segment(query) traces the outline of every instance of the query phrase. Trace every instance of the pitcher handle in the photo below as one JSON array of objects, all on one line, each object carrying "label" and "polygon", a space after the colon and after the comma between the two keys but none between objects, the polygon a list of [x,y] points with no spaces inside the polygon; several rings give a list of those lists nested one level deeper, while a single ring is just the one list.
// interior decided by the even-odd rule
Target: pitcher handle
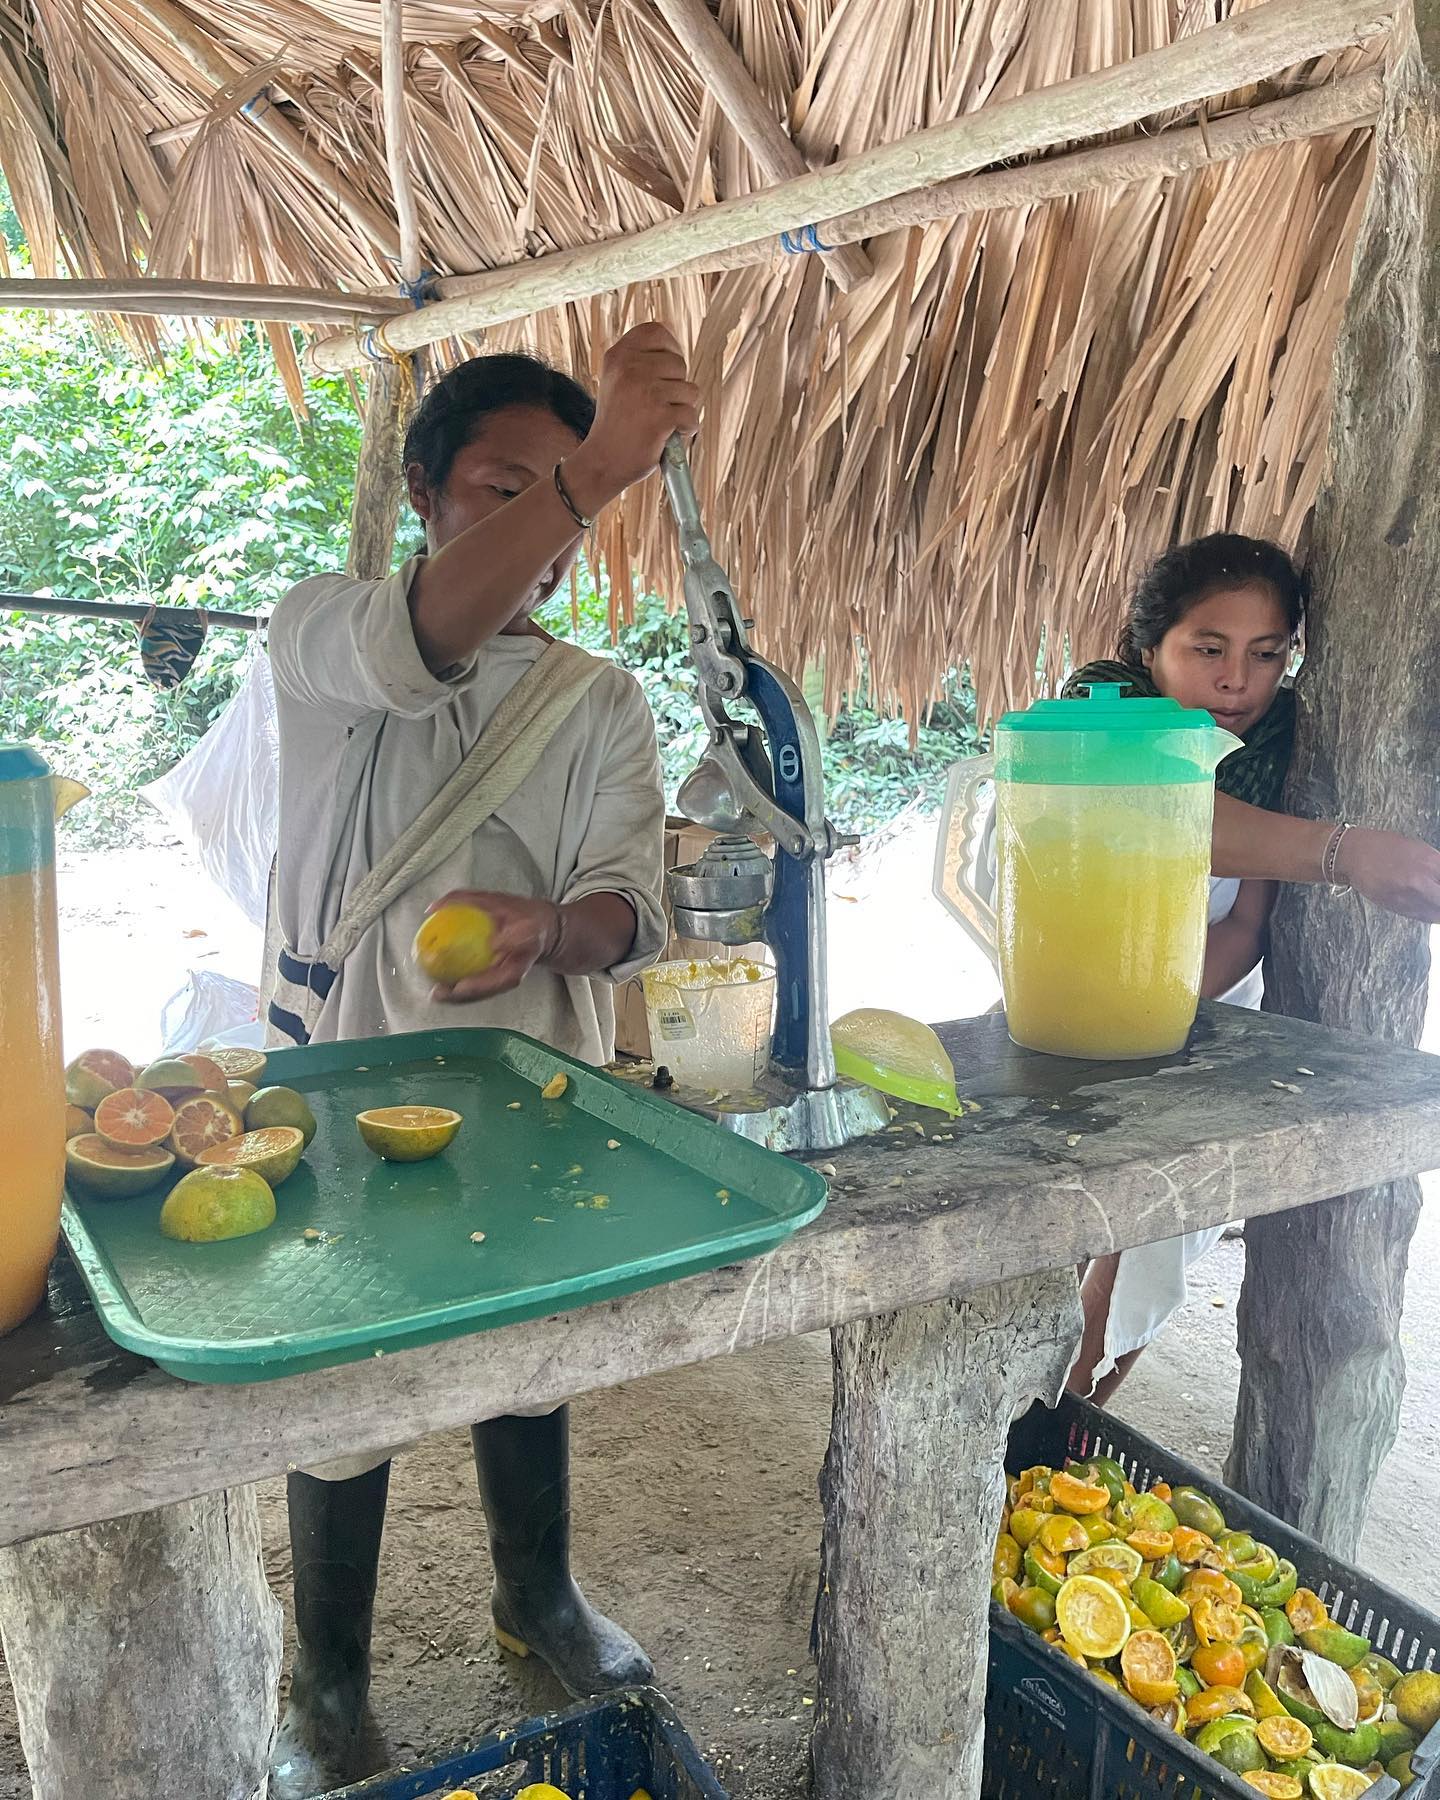
[{"label": "pitcher handle", "polygon": [[993,850],[994,824],[994,757],[988,754],[968,758],[952,766],[949,774],[944,815],[937,841],[932,887],[935,896],[981,950],[998,967]]}]

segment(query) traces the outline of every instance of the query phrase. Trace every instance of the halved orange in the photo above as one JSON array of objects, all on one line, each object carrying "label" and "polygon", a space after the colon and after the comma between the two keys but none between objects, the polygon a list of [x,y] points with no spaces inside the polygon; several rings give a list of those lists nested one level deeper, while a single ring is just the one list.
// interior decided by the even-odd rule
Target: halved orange
[{"label": "halved orange", "polygon": [[189,1242],[210,1242],[244,1236],[269,1228],[276,1218],[276,1202],[270,1186],[250,1169],[197,1169],[184,1176],[167,1197],[160,1214],[160,1229],[166,1236]]},{"label": "halved orange", "polygon": [[1284,1610],[1292,1628],[1298,1635],[1307,1630],[1325,1626],[1331,1623],[1325,1604],[1313,1590],[1301,1586],[1285,1605]]},{"label": "halved orange", "polygon": [[199,1073],[186,1061],[178,1057],[164,1057],[144,1067],[135,1078],[134,1085],[139,1089],[159,1093],[174,1104],[187,1097],[205,1091],[205,1084]]},{"label": "halved orange", "polygon": [[236,1136],[202,1151],[196,1159],[199,1168],[240,1168],[252,1170],[273,1188],[279,1186],[293,1174],[301,1159],[304,1148],[303,1133],[296,1127],[268,1127]]},{"label": "halved orange", "polygon": [[168,1137],[174,1122],[174,1111],[168,1100],[158,1092],[127,1087],[105,1096],[96,1107],[94,1118],[95,1131],[107,1142],[122,1148],[137,1148],[160,1144]]},{"label": "halved orange", "polygon": [[203,1152],[243,1134],[244,1126],[240,1112],[233,1105],[213,1094],[205,1094],[181,1102],[175,1110],[174,1121],[168,1140],[169,1146],[186,1167],[194,1167]]},{"label": "halved orange", "polygon": [[454,1138],[462,1123],[462,1115],[449,1109],[417,1105],[403,1105],[369,1110],[356,1115],[357,1127],[366,1146],[385,1160],[407,1162],[425,1160],[443,1151]]},{"label": "halved orange", "polygon": [[1193,1602],[1200,1594],[1208,1593],[1232,1607],[1241,1607],[1243,1597],[1240,1587],[1220,1571],[1207,1568],[1194,1568],[1188,1572],[1182,1581],[1180,1591],[1182,1595]]},{"label": "halved orange", "polygon": [[109,1199],[127,1198],[153,1188],[174,1168],[174,1154],[158,1146],[123,1148],[109,1144],[93,1132],[72,1139],[66,1145],[66,1176],[71,1185],[85,1192]]},{"label": "halved orange", "polygon": [[1057,1624],[1067,1645],[1083,1657],[1104,1661],[1120,1652],[1132,1632],[1126,1601],[1110,1584],[1092,1575],[1080,1574],[1065,1580],[1056,1599]]},{"label": "halved orange", "polygon": [[98,1049],[84,1052],[68,1065],[65,1072],[67,1101],[86,1110],[93,1110],[107,1094],[132,1085],[136,1071],[125,1057],[114,1051]]},{"label": "halved orange", "polygon": [[259,1085],[267,1066],[267,1058],[263,1052],[246,1048],[223,1048],[205,1052],[206,1057],[224,1072],[229,1082],[243,1081]]},{"label": "halved orange", "polygon": [[1121,1667],[1126,1689],[1137,1702],[1148,1709],[1164,1706],[1175,1698],[1178,1692],[1177,1665],[1174,1648],[1164,1636],[1154,1631],[1140,1631],[1132,1634],[1121,1651]]},{"label": "halved orange", "polygon": [[67,1104],[66,1110],[65,1133],[67,1141],[77,1136],[93,1132],[93,1121],[90,1112],[72,1104]]},{"label": "halved orange", "polygon": [[1057,1473],[1051,1479],[1050,1494],[1060,1508],[1075,1514],[1092,1514],[1104,1511],[1110,1503],[1109,1491],[1102,1487],[1086,1483],[1067,1473]]},{"label": "halved orange", "polygon": [[1173,1534],[1174,1552],[1181,1563],[1189,1566],[1198,1565],[1215,1550],[1213,1540],[1205,1533],[1180,1525]]},{"label": "halved orange", "polygon": [[179,1060],[193,1068],[201,1078],[207,1092],[225,1095],[229,1078],[223,1068],[209,1056],[198,1052],[188,1052],[181,1055]]},{"label": "halved orange", "polygon": [[1310,1727],[1296,1717],[1273,1717],[1261,1720],[1256,1729],[1261,1748],[1276,1761],[1292,1761],[1307,1756],[1312,1747],[1313,1735]]},{"label": "halved orange", "polygon": [[1282,1771],[1249,1771],[1240,1778],[1244,1784],[1267,1796],[1269,1800],[1303,1800],[1304,1790],[1299,1779]]},{"label": "halved orange", "polygon": [[1198,1727],[1217,1719],[1240,1714],[1253,1715],[1255,1709],[1252,1701],[1241,1690],[1221,1685],[1209,1685],[1186,1700],[1187,1726]]},{"label": "halved orange", "polygon": [[[1238,1609],[1212,1593],[1201,1592],[1191,1605],[1191,1619],[1199,1644],[1203,1647],[1216,1646],[1237,1647],[1245,1622]],[[1242,1665],[1238,1680],[1244,1679],[1243,1657],[1239,1657]],[[1223,1685],[1235,1685],[1235,1682],[1223,1681]]]}]

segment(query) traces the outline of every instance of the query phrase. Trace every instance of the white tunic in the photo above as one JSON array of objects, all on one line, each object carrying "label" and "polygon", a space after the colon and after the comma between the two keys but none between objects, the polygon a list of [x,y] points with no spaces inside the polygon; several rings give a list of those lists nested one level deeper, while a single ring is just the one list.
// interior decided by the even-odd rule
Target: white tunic
[{"label": "white tunic", "polygon": [[[387,910],[356,946],[324,1004],[314,1038],[332,1040],[439,1027],[481,1025],[513,1028],[593,1064],[613,1055],[614,989],[660,955],[667,935],[662,907],[664,798],[653,717],[636,680],[608,663],[515,794],[459,849]],[[347,896],[458,767],[505,696],[546,647],[534,636],[494,636],[472,658],[437,677],[428,671],[415,643],[407,596],[420,560],[378,583],[329,574],[300,583],[276,607],[269,634],[280,747],[279,846],[276,905],[286,944],[298,958],[311,959],[335,924]],[[638,932],[624,962],[592,979],[536,970],[512,993],[482,1002],[437,1006],[409,949],[429,905],[454,889],[480,889],[564,902],[601,892],[621,894],[635,909]]]}]

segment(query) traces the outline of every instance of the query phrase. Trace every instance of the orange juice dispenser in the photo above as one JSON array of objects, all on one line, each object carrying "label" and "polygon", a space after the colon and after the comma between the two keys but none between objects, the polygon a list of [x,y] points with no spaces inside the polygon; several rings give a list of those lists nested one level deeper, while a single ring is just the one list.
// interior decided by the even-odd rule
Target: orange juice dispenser
[{"label": "orange juice dispenser", "polygon": [[1216,767],[1241,741],[1218,727],[1207,712],[1185,709],[1172,699],[1124,697],[1120,686],[1096,684],[1085,698],[1045,701],[1001,718],[994,733],[997,946],[1010,1035],[1025,1048],[1085,1059],[1141,1059],[1172,1054],[1184,1046],[1196,1014],[1204,959]]},{"label": "orange juice dispenser", "polygon": [[54,847],[55,788],[44,761],[27,747],[0,743],[0,1334],[14,1328],[34,1311],[43,1297],[47,1270],[57,1244],[63,1183],[66,1103],[62,1063]]}]

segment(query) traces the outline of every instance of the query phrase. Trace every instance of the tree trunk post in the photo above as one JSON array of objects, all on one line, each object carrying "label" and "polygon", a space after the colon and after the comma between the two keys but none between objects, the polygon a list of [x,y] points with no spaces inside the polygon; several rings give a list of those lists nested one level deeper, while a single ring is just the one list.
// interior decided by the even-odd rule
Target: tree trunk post
[{"label": "tree trunk post", "polygon": [[1012,1418],[1037,1398],[1055,1404],[1079,1340],[1081,1322],[1074,1271],[1064,1270],[1004,1283],[968,1295],[840,1327],[834,1331],[835,1389],[832,1434],[821,1483],[825,1518],[817,1624],[819,1683],[813,1752],[816,1800],[923,1793],[937,1800],[977,1800],[981,1781],[991,1568],[1002,1502],[1004,1451]]},{"label": "tree trunk post", "polygon": [[195,1800],[257,1800],[266,1793],[282,1644],[281,1610],[265,1584],[254,1489],[243,1488],[0,1550],[0,1629],[17,1705],[19,1729],[36,1800],[145,1800],[182,1794]]},{"label": "tree trunk post", "polygon": [[[1329,467],[1316,507],[1314,549],[1317,598],[1310,617],[1290,799],[1293,809],[1434,838],[1440,823],[1435,697],[1440,688],[1440,495],[1433,473],[1440,418],[1440,0],[1418,0],[1397,13],[1375,146],[1375,175],[1357,245],[1353,283],[1335,355]],[[1408,1244],[1419,1214],[1418,1186],[1407,1180],[1255,1222],[1246,1231],[1247,1270],[1238,1313],[1243,1376],[1227,1480],[1347,1558],[1354,1555],[1375,1477],[1394,1440],[1405,1376],[1399,1333]],[[1314,887],[1282,890],[1267,968],[1267,1005],[1279,1012],[1414,1046],[1423,1024],[1429,965],[1427,930]]]},{"label": "tree trunk post", "polygon": [[402,455],[404,428],[410,409],[411,361],[388,360],[372,364],[366,387],[361,443],[352,507],[350,540],[347,558],[347,574],[359,579],[382,579],[391,572],[403,480]]}]

